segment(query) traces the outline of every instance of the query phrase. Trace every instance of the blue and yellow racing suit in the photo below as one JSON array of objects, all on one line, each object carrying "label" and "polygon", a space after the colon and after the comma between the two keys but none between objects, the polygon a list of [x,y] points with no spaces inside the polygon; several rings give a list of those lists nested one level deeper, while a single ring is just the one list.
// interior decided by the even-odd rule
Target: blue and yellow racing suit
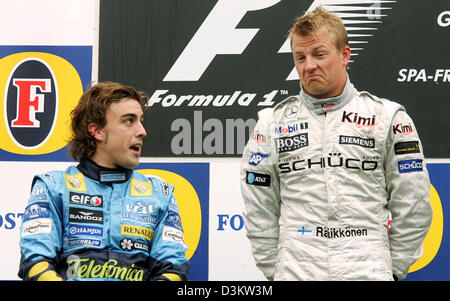
[{"label": "blue and yellow racing suit", "polygon": [[147,177],[135,171],[126,169],[109,169],[101,167],[90,160],[84,160],[77,167],[71,166],[64,171],[55,171],[35,176],[32,185],[31,195],[23,217],[20,242],[21,254],[19,277],[26,280],[188,280],[190,264],[185,255],[187,247],[184,241],[183,230],[178,208],[173,191],[173,186],[156,177]]}]

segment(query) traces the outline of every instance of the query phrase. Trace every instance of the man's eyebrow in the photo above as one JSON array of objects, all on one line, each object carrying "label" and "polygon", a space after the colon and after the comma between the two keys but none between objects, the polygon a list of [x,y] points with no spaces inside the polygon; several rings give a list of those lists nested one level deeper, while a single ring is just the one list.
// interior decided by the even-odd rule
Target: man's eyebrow
[{"label": "man's eyebrow", "polygon": [[143,120],[144,118],[144,114],[140,115],[139,115],[135,113],[126,113],[122,115],[121,114],[120,119],[123,119],[130,118]]},{"label": "man's eyebrow", "polygon": [[143,114],[139,115],[135,113],[126,113],[120,116],[121,119],[129,118],[130,117],[135,119],[139,119],[143,120],[145,115]]},{"label": "man's eyebrow", "polygon": [[121,118],[130,117],[136,117],[137,119],[137,114],[133,113],[126,113],[120,116]]}]

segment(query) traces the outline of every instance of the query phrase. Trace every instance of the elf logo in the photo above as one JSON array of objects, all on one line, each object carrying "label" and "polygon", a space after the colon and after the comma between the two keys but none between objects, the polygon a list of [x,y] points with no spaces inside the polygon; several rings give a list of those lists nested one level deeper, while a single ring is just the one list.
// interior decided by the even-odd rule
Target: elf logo
[{"label": "elf logo", "polygon": [[19,52],[0,58],[0,149],[14,154],[37,155],[50,153],[65,147],[70,139],[70,112],[75,106],[83,92],[81,79],[77,71],[72,64],[62,57],[47,52]]},{"label": "elf logo", "polygon": [[10,74],[5,95],[5,110],[7,129],[12,140],[19,146],[26,149],[32,149],[40,146],[45,143],[52,132],[55,125],[58,104],[57,85],[54,74],[50,66],[44,61],[38,58],[28,58],[19,62],[13,69]]}]

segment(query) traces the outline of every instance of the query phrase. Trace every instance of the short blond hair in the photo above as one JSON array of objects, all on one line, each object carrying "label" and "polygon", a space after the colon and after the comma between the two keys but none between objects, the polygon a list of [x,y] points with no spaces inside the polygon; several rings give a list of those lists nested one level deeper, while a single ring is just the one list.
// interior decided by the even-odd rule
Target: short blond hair
[{"label": "short blond hair", "polygon": [[327,34],[338,50],[342,50],[345,46],[349,46],[348,35],[342,20],[338,17],[332,14],[327,10],[321,6],[319,6],[314,10],[305,14],[302,16],[297,18],[295,23],[290,29],[288,33],[292,44],[292,35],[298,35],[303,37],[310,36],[316,36],[320,34]]}]

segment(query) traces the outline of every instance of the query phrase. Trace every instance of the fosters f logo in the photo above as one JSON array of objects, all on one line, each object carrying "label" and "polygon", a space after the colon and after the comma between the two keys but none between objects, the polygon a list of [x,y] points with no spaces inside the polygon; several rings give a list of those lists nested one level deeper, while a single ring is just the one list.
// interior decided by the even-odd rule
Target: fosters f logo
[{"label": "fosters f logo", "polygon": [[45,61],[37,58],[27,58],[17,63],[10,73],[8,80],[5,93],[5,120],[8,133],[12,141],[18,146],[24,149],[32,149],[37,148],[46,142],[53,131],[56,119],[58,102],[57,85],[52,69]]},{"label": "fosters f logo", "polygon": [[83,91],[81,79],[77,71],[72,64],[65,59],[57,55],[44,52],[19,52],[0,58],[0,148],[11,153],[27,155],[37,155],[49,153],[56,151],[67,145],[70,135],[70,112],[76,104]]}]

